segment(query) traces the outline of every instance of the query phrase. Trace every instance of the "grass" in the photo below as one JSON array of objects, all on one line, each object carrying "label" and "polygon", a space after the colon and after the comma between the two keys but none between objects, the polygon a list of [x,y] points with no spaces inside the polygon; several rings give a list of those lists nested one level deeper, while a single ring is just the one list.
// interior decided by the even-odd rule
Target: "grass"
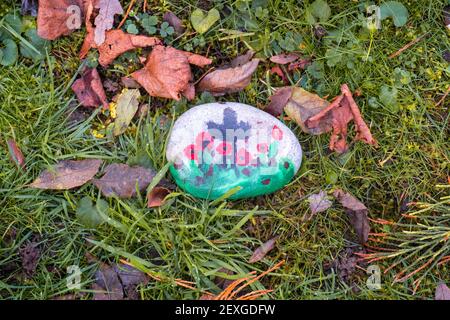
[{"label": "grass", "polygon": [[[188,43],[199,53],[210,53],[217,65],[244,51],[251,45],[260,47],[259,55],[271,56],[278,50],[273,45],[274,33],[295,32],[302,36],[302,53],[314,56],[316,74],[312,69],[294,74],[290,81],[322,95],[336,96],[342,83],[348,83],[352,90],[360,89],[363,95],[356,100],[380,147],[375,149],[361,143],[352,144],[349,153],[339,156],[328,152],[328,136],[311,136],[303,133],[294,122],[286,121],[301,142],[305,155],[301,170],[290,184],[276,194],[238,201],[201,201],[177,190],[162,208],[146,209],[142,196],[132,200],[107,199],[110,209],[108,213],[115,223],[102,225],[98,230],[86,230],[75,218],[77,202],[86,195],[95,200],[101,196],[91,183],[73,191],[50,192],[33,190],[26,187],[41,171],[59,160],[77,158],[102,158],[107,163],[119,162],[147,165],[159,170],[165,166],[164,150],[171,123],[185,110],[197,103],[182,103],[145,97],[153,105],[161,106],[135,122],[133,130],[113,141],[93,137],[92,130],[102,121],[96,113],[80,124],[69,126],[66,120],[76,101],[69,87],[80,67],[77,52],[83,37],[83,31],[54,41],[52,51],[45,61],[35,64],[23,59],[14,66],[0,68],[0,297],[4,299],[47,299],[71,292],[66,287],[67,266],[79,265],[82,270],[82,291],[88,292],[96,269],[85,256],[88,251],[105,263],[127,258],[164,279],[139,288],[141,297],[147,299],[197,299],[203,290],[219,293],[213,279],[223,267],[237,273],[230,278],[239,278],[254,270],[261,272],[285,258],[285,266],[251,286],[253,290],[266,288],[275,289],[268,297],[276,299],[432,299],[438,280],[450,282],[448,262],[431,269],[414,294],[414,277],[403,283],[393,283],[396,273],[420,258],[423,253],[418,249],[412,257],[382,276],[382,290],[372,291],[367,288],[365,270],[357,269],[351,277],[342,280],[337,269],[326,267],[348,248],[360,251],[345,214],[337,204],[308,222],[301,221],[308,210],[307,196],[322,189],[328,191],[338,187],[350,192],[367,205],[370,218],[402,223],[405,230],[415,230],[416,220],[402,218],[401,213],[415,211],[414,207],[405,210],[405,202],[421,202],[439,206],[426,214],[439,216],[439,228],[448,228],[448,188],[438,186],[447,185],[450,168],[449,109],[448,99],[435,107],[449,85],[449,67],[441,55],[450,48],[441,13],[446,1],[409,1],[406,5],[410,14],[407,26],[395,28],[391,21],[382,21],[382,29],[371,35],[361,27],[361,14],[356,3],[329,1],[333,15],[323,26],[332,32],[320,41],[314,37],[314,30],[303,18],[306,5],[293,1],[269,1],[268,16],[257,20],[258,27],[251,36],[222,40],[228,34],[222,29],[239,30],[243,13],[253,15],[252,10],[232,11],[203,36],[205,46],[197,45],[199,36],[190,34],[170,43],[182,50]],[[250,86],[243,92],[218,99],[237,101],[263,107],[275,87],[282,86],[280,79],[268,73],[269,63],[262,63]],[[152,11],[160,16],[163,9],[169,9],[186,20],[194,8],[210,9],[212,1],[153,1]],[[38,241],[42,251],[35,275],[25,277],[21,264],[20,249],[31,240]],[[276,248],[260,263],[253,265],[247,263],[253,249],[274,235],[280,235]],[[15,138],[26,157],[26,172],[21,172],[9,160],[6,145],[7,138]],[[102,76],[112,78],[132,72],[138,65],[120,59],[108,70],[100,69]],[[382,86],[397,90],[398,104],[391,105],[379,97]],[[389,55],[428,31],[428,36],[396,58],[388,59]],[[399,86],[395,68],[410,72],[410,82]],[[194,282],[197,291],[174,285],[177,278]],[[385,225],[371,223],[372,232],[390,232]],[[383,270],[394,262],[381,259],[378,263]],[[235,1],[213,1],[226,6],[236,5]]]}]

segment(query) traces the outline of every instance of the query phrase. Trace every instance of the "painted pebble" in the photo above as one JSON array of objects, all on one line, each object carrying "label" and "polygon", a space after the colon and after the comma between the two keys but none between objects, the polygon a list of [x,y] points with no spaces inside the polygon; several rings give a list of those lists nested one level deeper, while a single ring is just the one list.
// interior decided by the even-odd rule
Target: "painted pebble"
[{"label": "painted pebble", "polygon": [[302,157],[301,147],[294,133],[280,121],[267,113],[246,104],[228,102],[226,103],[210,103],[196,106],[181,115],[175,123],[170,135],[166,155],[168,161],[172,162],[170,169],[172,175],[180,188],[196,197],[208,199],[216,199],[235,187],[242,187],[239,191],[233,194],[230,198],[237,199],[256,196],[271,193],[281,188],[290,181],[299,169]]}]

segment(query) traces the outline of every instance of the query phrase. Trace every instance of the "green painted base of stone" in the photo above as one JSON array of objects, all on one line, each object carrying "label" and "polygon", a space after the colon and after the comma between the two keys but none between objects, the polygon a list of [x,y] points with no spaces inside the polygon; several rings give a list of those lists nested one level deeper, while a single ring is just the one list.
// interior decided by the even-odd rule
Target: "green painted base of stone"
[{"label": "green painted base of stone", "polygon": [[185,163],[181,168],[176,168],[171,164],[170,171],[177,184],[181,189],[195,197],[206,199],[217,199],[233,188],[239,186],[243,188],[229,198],[232,199],[239,199],[258,196],[271,193],[280,189],[288,183],[293,177],[295,173],[295,168],[293,163],[288,159],[281,159],[276,167],[269,168],[258,166],[232,166],[225,167],[218,165],[199,165],[193,160],[189,163]]}]

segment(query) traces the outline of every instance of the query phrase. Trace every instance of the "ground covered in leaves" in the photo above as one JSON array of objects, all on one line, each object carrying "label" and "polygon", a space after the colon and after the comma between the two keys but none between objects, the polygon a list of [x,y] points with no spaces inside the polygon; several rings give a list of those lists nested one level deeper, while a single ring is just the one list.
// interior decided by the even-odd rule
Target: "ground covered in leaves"
[{"label": "ground covered in leaves", "polygon": [[[119,1],[122,7],[112,7],[112,20],[101,8],[95,19],[87,8],[77,30],[58,36],[53,27],[45,31],[51,42],[38,37],[36,17],[20,15],[20,2],[8,0],[0,3],[0,297],[4,299],[188,299],[231,298],[316,299],[450,299],[450,203],[449,75],[450,49],[446,0],[402,1],[383,8],[384,1],[267,1],[263,0],[167,1]],[[232,202],[225,197],[214,201],[198,200],[177,189],[167,171],[165,152],[168,134],[174,121],[192,106],[211,101],[238,101],[264,109],[273,101],[279,104],[271,111],[296,133],[305,154],[300,171],[289,185],[274,194]],[[320,95],[310,99],[319,113],[336,96],[342,103],[332,111],[332,118],[346,118],[326,130],[313,122],[326,118],[322,115],[306,122],[304,110],[296,109],[297,95],[305,90]],[[369,4],[382,6],[380,28],[367,24]],[[32,14],[35,1],[26,1]],[[173,83],[172,66],[179,73]],[[117,181],[127,181],[119,189]],[[239,290],[239,281],[247,285]]]}]

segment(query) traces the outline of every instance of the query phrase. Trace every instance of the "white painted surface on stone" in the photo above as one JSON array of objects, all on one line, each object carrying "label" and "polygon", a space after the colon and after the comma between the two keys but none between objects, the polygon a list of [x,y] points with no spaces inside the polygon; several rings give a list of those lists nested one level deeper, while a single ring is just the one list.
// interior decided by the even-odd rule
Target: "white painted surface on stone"
[{"label": "white painted surface on stone", "polygon": [[167,148],[166,156],[168,161],[175,162],[183,157],[183,151],[186,146],[195,143],[196,136],[201,132],[207,131],[207,122],[212,121],[216,123],[223,123],[223,113],[226,108],[230,108],[236,112],[238,122],[243,121],[248,123],[252,128],[253,133],[257,132],[257,138],[251,134],[250,139],[250,144],[257,142],[271,142],[263,140],[271,140],[271,130],[275,124],[283,133],[283,139],[279,141],[279,145],[277,158],[288,157],[294,164],[296,173],[300,167],[302,156],[302,150],[297,138],[292,131],[279,120],[267,113],[254,107],[241,103],[227,102],[225,103],[209,103],[196,106],[187,111],[179,117],[175,123],[170,136]]}]

